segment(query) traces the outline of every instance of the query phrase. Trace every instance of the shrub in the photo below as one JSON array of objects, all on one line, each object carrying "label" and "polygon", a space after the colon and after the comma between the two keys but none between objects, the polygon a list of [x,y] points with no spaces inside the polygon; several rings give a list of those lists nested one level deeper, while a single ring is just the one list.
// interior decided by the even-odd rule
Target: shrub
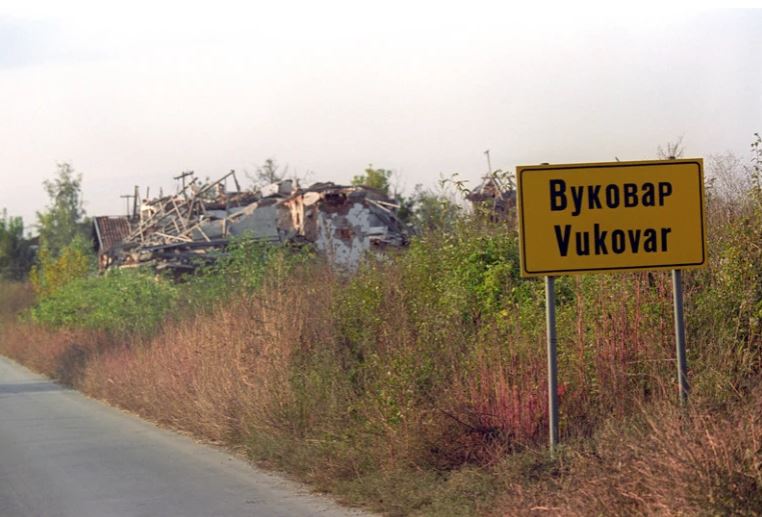
[{"label": "shrub", "polygon": [[197,273],[180,286],[181,310],[192,313],[199,310],[203,311],[212,308],[218,303],[227,301],[242,293],[252,293],[268,279],[277,279],[287,275],[296,265],[309,262],[314,256],[308,248],[285,247],[243,236],[231,240],[224,255],[211,264],[199,269]]},{"label": "shrub", "polygon": [[177,288],[171,283],[144,272],[117,270],[100,277],[79,278],[70,282],[42,299],[31,311],[31,317],[35,322],[54,327],[91,329],[123,334],[134,333],[138,335],[147,334],[155,330],[162,324],[177,300]]},{"label": "shrub", "polygon": [[62,248],[58,256],[53,256],[47,247],[43,246],[38,253],[37,262],[32,268],[30,274],[30,280],[37,296],[43,298],[52,294],[74,280],[85,277],[92,270],[93,260],[92,253],[84,239],[78,237],[73,241]]}]

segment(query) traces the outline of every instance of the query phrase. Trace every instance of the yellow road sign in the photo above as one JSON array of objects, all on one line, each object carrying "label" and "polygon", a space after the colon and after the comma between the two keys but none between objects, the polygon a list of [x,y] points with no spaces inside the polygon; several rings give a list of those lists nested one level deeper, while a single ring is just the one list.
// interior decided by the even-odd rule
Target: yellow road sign
[{"label": "yellow road sign", "polygon": [[706,264],[706,240],[703,177],[703,159],[694,159],[529,166],[517,166],[521,270],[523,276],[549,276],[585,272],[696,268]]}]

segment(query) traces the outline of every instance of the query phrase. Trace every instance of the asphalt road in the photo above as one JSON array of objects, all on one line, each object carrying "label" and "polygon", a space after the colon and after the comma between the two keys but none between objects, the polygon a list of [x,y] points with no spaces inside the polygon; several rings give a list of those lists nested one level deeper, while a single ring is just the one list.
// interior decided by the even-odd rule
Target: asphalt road
[{"label": "asphalt road", "polygon": [[334,517],[361,514],[340,507],[326,498],[310,494],[300,485],[258,470],[238,458],[165,430],[58,385],[0,356],[0,517],[77,517],[142,516],[150,517],[275,516],[313,516]]}]

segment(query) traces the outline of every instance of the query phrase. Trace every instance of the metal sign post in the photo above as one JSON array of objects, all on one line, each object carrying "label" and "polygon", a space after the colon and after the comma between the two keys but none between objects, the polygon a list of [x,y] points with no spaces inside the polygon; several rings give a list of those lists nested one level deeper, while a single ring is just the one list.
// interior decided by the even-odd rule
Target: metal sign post
[{"label": "metal sign post", "polygon": [[557,344],[555,310],[554,276],[545,276],[546,302],[547,357],[548,363],[548,387],[549,443],[551,456],[553,456],[559,439],[558,418],[557,361]]},{"label": "metal sign post", "polygon": [[685,333],[683,309],[683,298],[681,270],[675,268],[672,272],[674,315],[676,346],[677,369],[679,392],[679,399],[681,404],[686,405],[690,388],[688,383],[687,374],[687,365],[685,339]]}]

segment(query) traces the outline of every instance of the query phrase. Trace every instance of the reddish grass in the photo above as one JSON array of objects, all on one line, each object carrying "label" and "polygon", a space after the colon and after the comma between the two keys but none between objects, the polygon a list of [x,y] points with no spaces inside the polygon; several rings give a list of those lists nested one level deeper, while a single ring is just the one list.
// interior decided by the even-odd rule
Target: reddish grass
[{"label": "reddish grass", "polygon": [[758,389],[747,402],[728,408],[718,408],[705,404],[699,404],[684,411],[672,405],[661,404],[640,409],[630,421],[613,420],[598,433],[594,440],[566,451],[554,476],[544,476],[539,482],[527,483],[527,479],[507,478],[506,488],[499,504],[505,515],[743,515],[753,516],[762,514],[762,390]]}]

